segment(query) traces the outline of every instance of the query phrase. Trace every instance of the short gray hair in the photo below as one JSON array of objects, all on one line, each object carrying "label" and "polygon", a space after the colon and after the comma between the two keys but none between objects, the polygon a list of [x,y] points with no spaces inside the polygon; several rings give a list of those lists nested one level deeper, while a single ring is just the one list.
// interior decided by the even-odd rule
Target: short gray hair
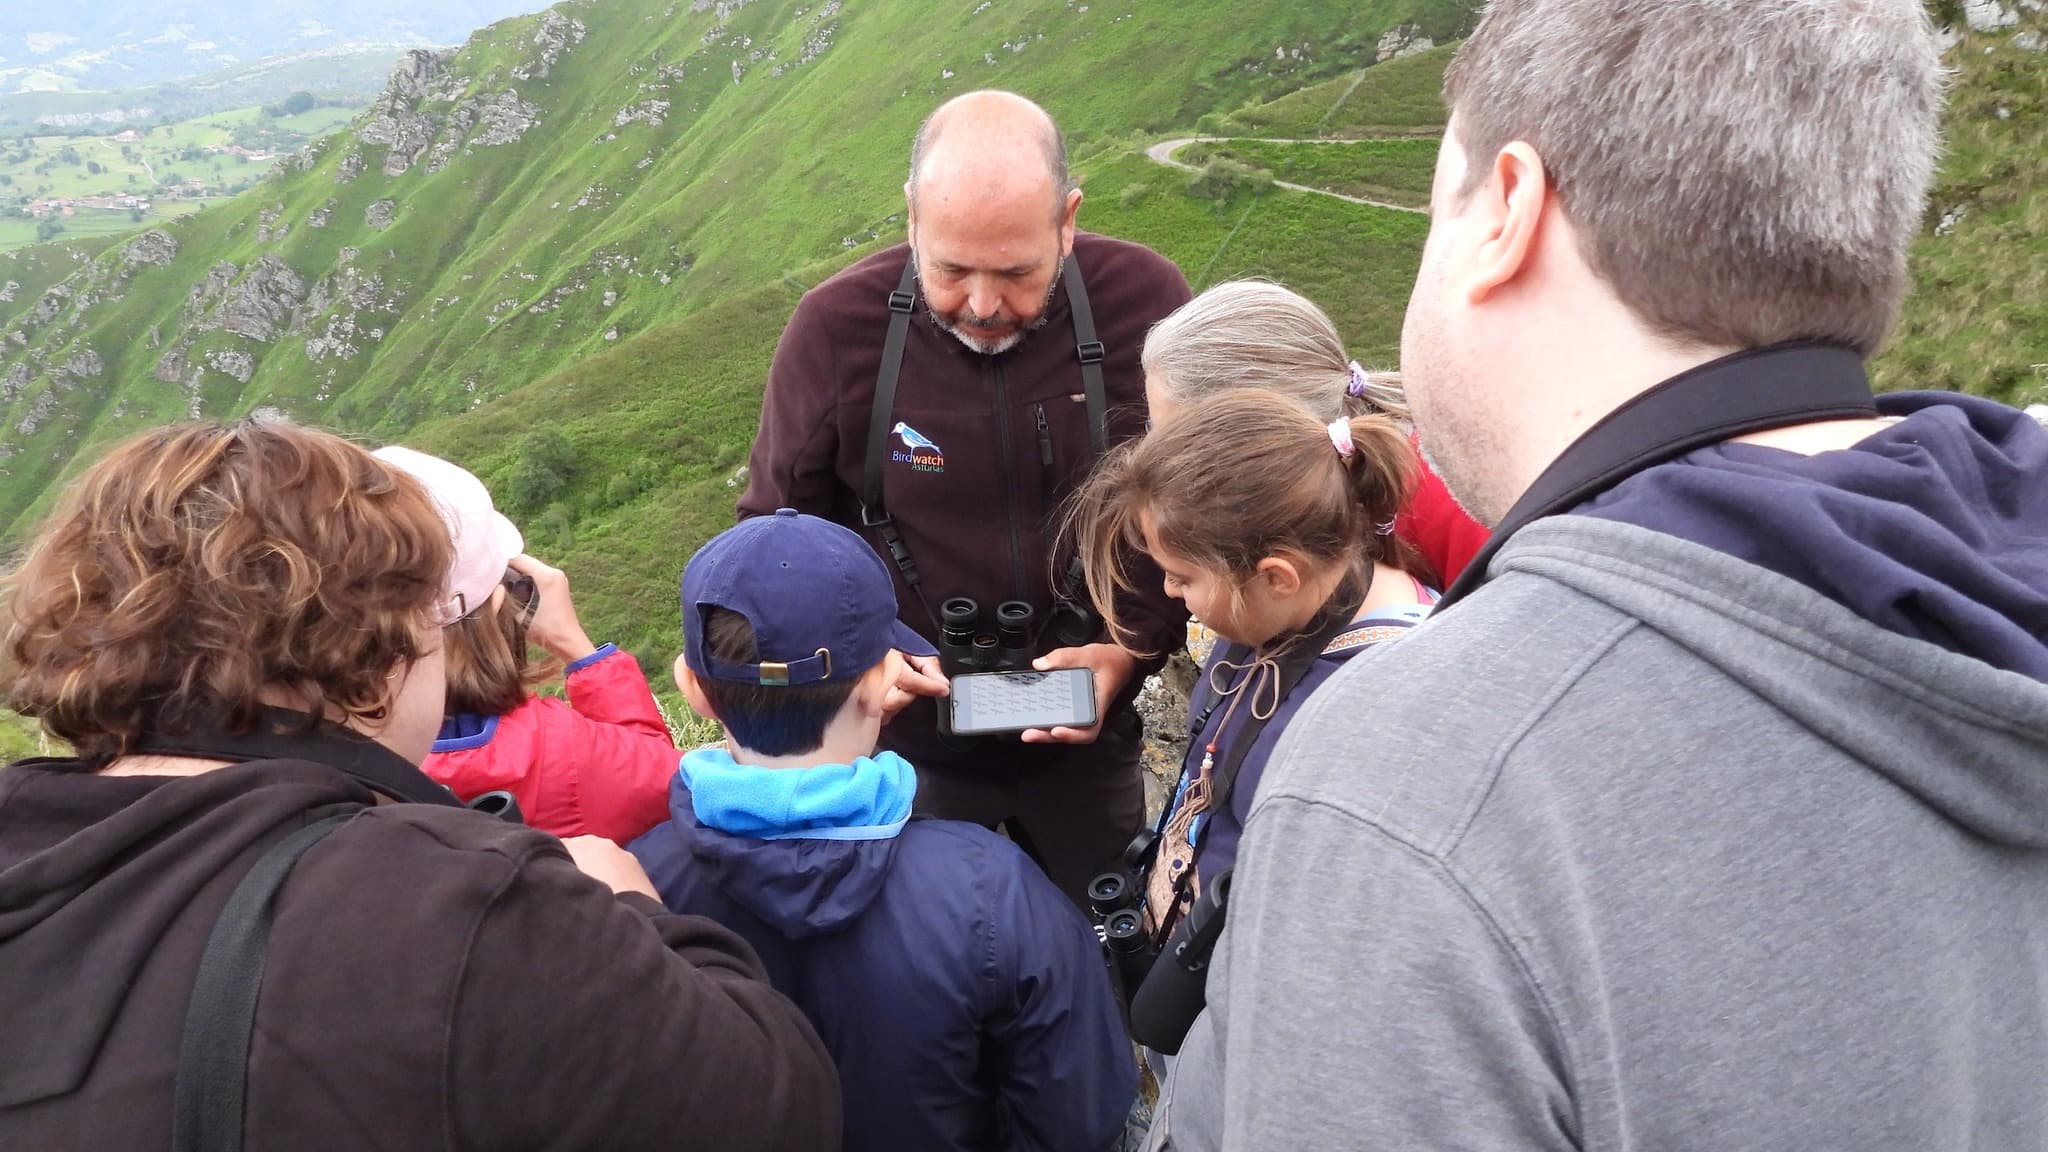
[{"label": "short gray hair", "polygon": [[1936,159],[1943,73],[1928,16],[1919,0],[1494,0],[1446,72],[1445,95],[1469,164],[1463,196],[1485,179],[1500,148],[1519,139],[1535,148],[1593,267],[1644,322],[1668,339],[1711,346],[1754,347],[1796,339],[1836,342],[1871,355],[1884,343],[1906,289],[1906,250],[1918,228]]},{"label": "short gray hair", "polygon": [[1141,358],[1143,368],[1167,396],[1182,403],[1196,403],[1225,390],[1247,388],[1279,393],[1298,401],[1323,422],[1375,410],[1405,421],[1408,412],[1398,376],[1385,373],[1368,373],[1363,397],[1350,397],[1351,366],[1337,330],[1324,311],[1308,299],[1274,282],[1242,279],[1214,285],[1156,324],[1147,336]]}]

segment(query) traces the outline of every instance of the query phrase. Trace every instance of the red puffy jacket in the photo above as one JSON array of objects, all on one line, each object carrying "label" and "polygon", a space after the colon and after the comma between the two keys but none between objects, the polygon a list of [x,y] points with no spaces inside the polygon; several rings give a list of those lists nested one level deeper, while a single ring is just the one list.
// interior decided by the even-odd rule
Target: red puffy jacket
[{"label": "red puffy jacket", "polygon": [[562,838],[593,833],[625,845],[668,817],[668,795],[680,757],[643,675],[633,658],[609,644],[569,666],[566,675],[568,700],[531,695],[513,711],[497,717],[449,716],[422,769],[466,801],[491,790],[507,790],[517,799],[526,824]]}]

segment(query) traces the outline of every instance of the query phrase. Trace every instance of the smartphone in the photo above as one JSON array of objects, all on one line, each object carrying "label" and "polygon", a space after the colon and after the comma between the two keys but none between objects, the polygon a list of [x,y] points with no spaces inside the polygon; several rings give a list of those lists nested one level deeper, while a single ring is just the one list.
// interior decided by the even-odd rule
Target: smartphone
[{"label": "smartphone", "polygon": [[1098,722],[1093,675],[1089,669],[1065,669],[1057,670],[978,673],[955,676],[951,681],[951,694],[941,702],[952,733],[964,735],[998,734],[1057,727],[1089,727]]}]

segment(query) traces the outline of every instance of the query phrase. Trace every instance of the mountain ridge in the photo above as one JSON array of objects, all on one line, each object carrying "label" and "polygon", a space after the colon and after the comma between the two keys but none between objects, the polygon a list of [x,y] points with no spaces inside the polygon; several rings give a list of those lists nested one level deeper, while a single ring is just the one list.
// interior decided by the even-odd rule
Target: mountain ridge
[{"label": "mountain ridge", "polygon": [[[577,2],[491,25],[454,53],[417,52],[354,125],[239,200],[118,246],[39,248],[0,259],[0,368],[0,531],[19,540],[74,466],[106,442],[154,422],[270,409],[376,440],[397,439],[462,460],[488,481],[539,551],[577,575],[579,604],[597,629],[656,665],[672,645],[672,577],[695,544],[728,521],[772,346],[798,294],[849,261],[901,238],[901,180],[914,127],[942,98],[971,87],[1008,86],[1040,100],[1062,121],[1086,195],[1081,226],[1147,243],[1178,262],[1197,286],[1236,275],[1272,275],[1323,303],[1362,362],[1389,368],[1427,219],[1283,189],[1235,160],[1177,173],[1147,160],[1146,149],[1174,135],[1420,136],[1442,127],[1434,92],[1444,47],[1470,24],[1471,4],[1438,0],[1373,0],[1367,4],[1016,0],[906,9],[856,0],[616,0],[601,6]],[[2026,400],[2025,357],[2048,361],[2029,303],[1979,289],[1987,256],[2048,236],[2038,204],[2001,182],[2035,161],[2013,156],[2040,124],[2040,59],[2011,45],[2025,24],[1961,42],[1956,144],[1914,261],[1938,266],[1908,312],[1909,340],[1878,365],[1885,383],[1953,384]],[[1378,187],[1413,178],[1414,150],[1309,146],[1319,163],[1360,166],[1327,175],[1333,187]],[[1944,308],[1967,299],[2020,336],[1981,364],[1943,349],[1986,339]],[[1240,148],[1251,161],[1280,163],[1273,148]],[[1944,204],[1963,218],[1935,237]]]}]

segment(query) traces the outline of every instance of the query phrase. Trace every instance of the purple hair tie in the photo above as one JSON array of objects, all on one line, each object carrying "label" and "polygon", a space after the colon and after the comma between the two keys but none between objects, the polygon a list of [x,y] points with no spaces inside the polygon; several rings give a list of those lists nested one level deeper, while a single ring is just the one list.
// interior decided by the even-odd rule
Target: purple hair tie
[{"label": "purple hair tie", "polygon": [[1346,391],[1350,397],[1362,397],[1366,394],[1369,381],[1367,373],[1355,360],[1348,364],[1349,380]]}]

